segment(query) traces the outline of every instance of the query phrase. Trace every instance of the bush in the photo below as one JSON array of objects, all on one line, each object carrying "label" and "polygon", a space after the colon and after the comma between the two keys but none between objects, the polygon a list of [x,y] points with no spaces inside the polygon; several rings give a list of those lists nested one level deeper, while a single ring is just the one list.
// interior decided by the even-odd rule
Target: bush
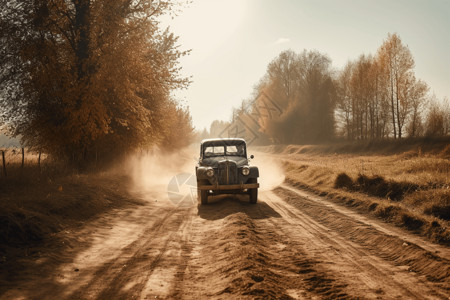
[{"label": "bush", "polygon": [[389,220],[393,220],[401,211],[400,207],[392,205],[378,205],[378,206],[375,211],[375,215],[383,219]]},{"label": "bush", "polygon": [[339,173],[335,180],[334,187],[337,188],[345,188],[349,190],[353,190],[354,188],[353,180],[345,173]]},{"label": "bush", "polygon": [[449,221],[450,219],[450,206],[448,205],[444,205],[434,204],[430,207],[425,209],[424,212],[426,214],[432,215],[439,218]]},{"label": "bush", "polygon": [[401,216],[401,221],[406,228],[410,230],[419,230],[423,226],[425,222],[422,220],[407,213],[402,213]]},{"label": "bush", "polygon": [[382,177],[377,175],[373,177],[369,177],[360,173],[356,181],[356,186],[357,190],[361,191],[373,196],[384,198],[388,198],[395,201],[401,201],[405,195],[419,188],[419,186],[415,184],[407,182],[403,182],[387,181]]}]

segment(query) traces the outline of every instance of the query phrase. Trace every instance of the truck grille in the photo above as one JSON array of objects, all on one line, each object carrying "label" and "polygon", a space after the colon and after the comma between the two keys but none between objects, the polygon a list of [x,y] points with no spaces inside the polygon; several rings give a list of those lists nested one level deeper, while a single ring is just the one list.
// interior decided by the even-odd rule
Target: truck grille
[{"label": "truck grille", "polygon": [[233,161],[223,160],[225,161],[220,161],[218,165],[218,184],[237,184],[237,166],[235,162]]}]

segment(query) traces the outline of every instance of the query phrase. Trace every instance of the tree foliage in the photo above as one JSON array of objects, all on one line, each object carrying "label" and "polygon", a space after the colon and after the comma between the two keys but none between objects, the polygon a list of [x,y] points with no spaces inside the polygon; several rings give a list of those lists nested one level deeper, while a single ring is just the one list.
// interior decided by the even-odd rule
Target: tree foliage
[{"label": "tree foliage", "polygon": [[336,80],[337,84],[338,106],[337,114],[340,122],[338,126],[348,139],[378,139],[391,137],[398,138],[404,137],[405,127],[409,136],[420,136],[423,132],[423,119],[422,112],[426,102],[428,87],[426,83],[416,79],[413,68],[415,63],[408,47],[404,45],[397,34],[389,34],[387,39],[382,43],[375,57],[362,55],[356,60],[348,63],[346,67],[342,70]]},{"label": "tree foliage", "polygon": [[169,32],[160,30],[155,17],[171,10],[172,4],[164,1],[157,8],[152,0],[142,1],[118,0],[105,1],[93,0],[71,0],[23,1],[1,0],[3,11],[1,16],[2,66],[0,81],[3,120],[16,135],[20,135],[27,146],[70,159],[75,162],[110,153],[121,154],[140,147],[148,147],[155,144],[169,146],[172,140],[181,145],[189,133],[177,138],[171,136],[175,128],[192,132],[192,124],[187,110],[178,107],[170,96],[171,89],[187,87],[188,80],[179,76],[178,59],[187,53],[178,49],[177,38]]},{"label": "tree foliage", "polygon": [[425,135],[430,137],[445,136],[450,133],[450,101],[446,97],[441,105],[438,101],[433,101],[430,106],[426,119],[425,130]]},{"label": "tree foliage", "polygon": [[334,86],[331,75],[331,62],[328,57],[316,51],[304,51],[298,54],[290,50],[283,52],[268,65],[266,76],[256,88],[256,98],[253,102],[252,113],[258,120],[260,126],[259,131],[265,134],[274,142],[287,143],[296,143],[317,142],[330,140],[334,135]]}]

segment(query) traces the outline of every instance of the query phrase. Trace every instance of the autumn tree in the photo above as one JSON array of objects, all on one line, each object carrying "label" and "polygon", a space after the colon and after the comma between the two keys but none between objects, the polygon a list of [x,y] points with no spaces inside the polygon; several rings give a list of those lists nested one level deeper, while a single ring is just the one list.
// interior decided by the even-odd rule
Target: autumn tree
[{"label": "autumn tree", "polygon": [[408,87],[405,94],[405,98],[407,98],[410,104],[410,110],[409,121],[407,129],[408,135],[410,137],[415,137],[423,135],[424,131],[423,124],[423,117],[422,112],[426,103],[426,95],[429,89],[426,83],[421,80],[416,80],[415,77],[412,77],[412,83]]},{"label": "autumn tree", "polygon": [[353,68],[353,64],[350,60],[344,68],[340,73],[335,82],[336,90],[336,105],[338,120],[343,124],[342,129],[345,135],[348,140],[352,140],[354,137],[354,131],[353,120],[354,116],[353,111],[353,97],[350,85],[350,80],[351,80],[354,67]]},{"label": "autumn tree", "polygon": [[357,60],[349,62],[336,79],[337,93],[337,113],[340,123],[337,128],[345,128],[347,139],[378,139],[388,137],[393,128],[394,138],[402,138],[405,125],[409,136],[416,136],[420,134],[422,116],[421,112],[427,97],[428,87],[424,82],[415,78],[413,67],[414,63],[408,48],[402,45],[398,35],[389,35],[388,40],[383,43],[376,56],[361,55]]},{"label": "autumn tree", "polygon": [[367,139],[369,130],[373,130],[369,126],[369,122],[368,122],[370,106],[372,103],[372,99],[374,91],[373,88],[373,83],[370,77],[370,71],[372,67],[372,58],[361,55],[354,65],[354,69],[350,81],[350,89],[352,96],[352,116],[354,137],[361,139]]},{"label": "autumn tree", "polygon": [[[283,52],[268,65],[267,72],[262,82],[256,88],[256,97],[253,107],[253,111],[261,111],[260,107],[268,107],[276,113],[278,109],[280,114],[257,114],[261,126],[260,130],[276,142],[287,143],[299,143],[325,141],[333,137],[334,133],[334,102],[333,98],[334,88],[330,70],[331,62],[328,57],[316,51],[303,51],[299,55],[290,50]],[[263,101],[267,105],[261,105]]]},{"label": "autumn tree", "polygon": [[[171,9],[171,3],[166,1],[156,7],[154,1],[127,1],[117,0],[109,1],[75,0],[22,1],[0,0],[4,9],[1,16],[2,29],[1,33],[2,45],[1,51],[6,57],[0,61],[2,67],[1,84],[2,117],[16,135],[20,135],[24,144],[59,156],[63,155],[75,162],[91,158],[100,153],[124,153],[138,147],[147,147],[169,138],[161,129],[170,126],[190,128],[190,119],[185,115],[186,111],[175,108],[170,97],[171,90],[185,86],[189,82],[178,75],[178,58],[187,53],[177,49],[177,38],[168,31],[161,31],[155,18]],[[179,117],[180,122],[173,122],[173,114]]]},{"label": "autumn tree", "polygon": [[162,133],[162,140],[158,144],[164,148],[169,151],[175,151],[181,148],[189,146],[189,145],[194,137],[194,128],[192,124],[192,120],[191,116],[187,107],[180,107],[173,101],[168,102],[169,107],[166,108],[167,117],[164,121],[162,128],[160,129]]},{"label": "autumn tree", "polygon": [[378,61],[372,56],[361,55],[356,61],[350,61],[340,73],[336,80],[337,92],[337,112],[348,139],[378,139],[386,136],[387,118],[387,108],[385,86],[385,79],[383,75],[382,67]]},{"label": "autumn tree", "polygon": [[389,97],[391,105],[391,115],[394,134],[394,138],[402,138],[402,130],[408,115],[410,107],[409,99],[406,94],[411,85],[415,83],[412,81],[413,74],[414,60],[408,47],[403,44],[400,38],[397,34],[388,34],[388,38],[382,44],[378,51],[378,56],[380,60],[385,67],[387,78]]},{"label": "autumn tree", "polygon": [[426,118],[425,131],[426,136],[434,137],[445,136],[450,133],[450,105],[447,97],[441,104],[435,97],[433,102],[431,101]]}]

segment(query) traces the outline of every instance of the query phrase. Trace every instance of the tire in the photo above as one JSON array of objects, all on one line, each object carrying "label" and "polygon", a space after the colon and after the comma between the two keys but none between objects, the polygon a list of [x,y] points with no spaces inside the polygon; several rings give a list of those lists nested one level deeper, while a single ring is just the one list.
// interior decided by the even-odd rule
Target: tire
[{"label": "tire", "polygon": [[200,190],[200,193],[201,205],[205,205],[208,204],[208,191],[206,190]]},{"label": "tire", "polygon": [[[258,188],[251,188],[253,189],[248,189],[249,199],[251,204],[255,204],[257,203],[258,193]],[[257,183],[257,179],[256,178],[253,178],[249,179],[248,183]]]},{"label": "tire", "polygon": [[203,190],[197,189],[198,198],[200,201],[201,205],[205,205],[208,204],[208,190]]}]

